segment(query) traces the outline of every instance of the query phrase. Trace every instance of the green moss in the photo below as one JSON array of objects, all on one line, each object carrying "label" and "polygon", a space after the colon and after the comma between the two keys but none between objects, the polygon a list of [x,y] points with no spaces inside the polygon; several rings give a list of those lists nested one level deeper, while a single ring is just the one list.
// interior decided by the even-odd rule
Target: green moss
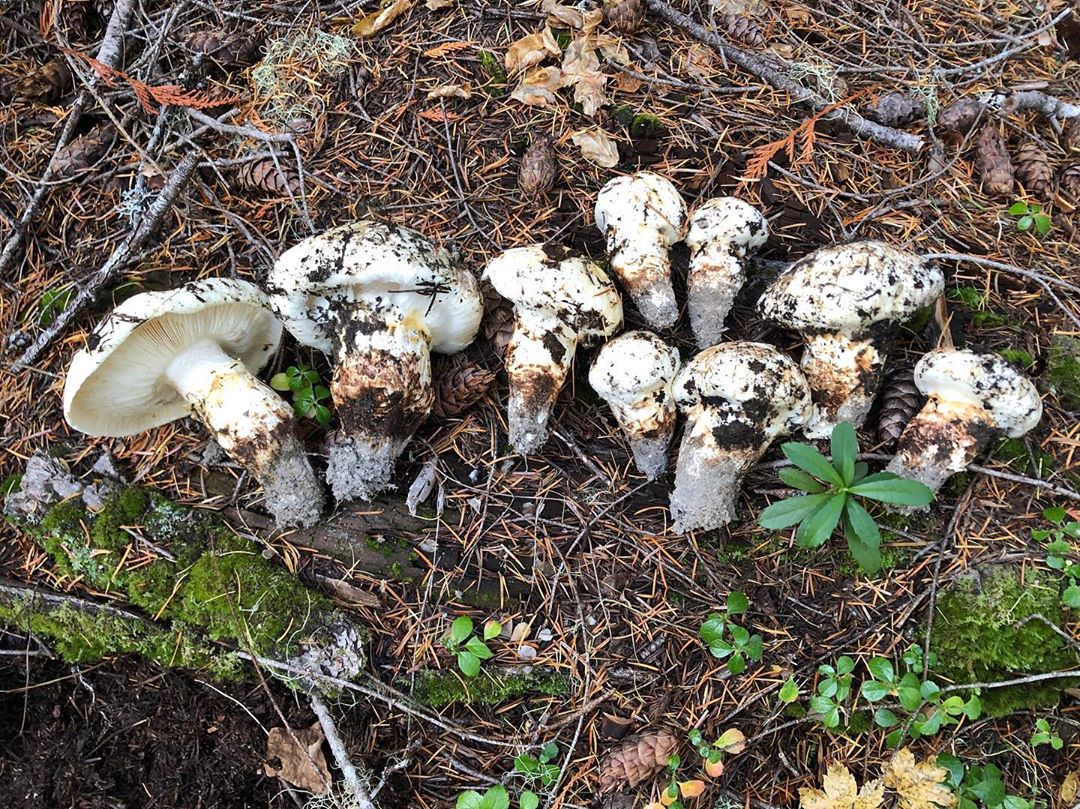
[{"label": "green moss", "polygon": [[1036,363],[1031,354],[1025,350],[1012,348],[999,349],[997,353],[1009,362],[1024,370],[1030,369]]},{"label": "green moss", "polygon": [[971,309],[980,310],[985,304],[985,298],[982,292],[974,287],[966,286],[962,286],[947,290],[946,297],[951,301],[958,302]]},{"label": "green moss", "polygon": [[1051,342],[1046,373],[1047,381],[1064,408],[1072,410],[1080,409],[1080,339],[1059,335],[1055,335]]},{"label": "green moss", "polygon": [[1037,468],[1038,477],[1044,477],[1054,470],[1056,462],[1052,455],[1036,448],[1030,455],[1024,442],[1020,439],[1005,439],[999,443],[993,452],[993,458],[1007,462],[1005,463],[1016,472],[1027,474],[1030,470],[1032,458]]},{"label": "green moss", "polygon": [[1011,322],[1009,318],[999,313],[988,310],[974,312],[971,319],[971,324],[978,328],[986,329],[1002,327],[1010,324]]},{"label": "green moss", "polygon": [[[930,646],[938,657],[937,673],[956,683],[1000,681],[1014,677],[1064,669],[1077,664],[1078,657],[1051,628],[1040,621],[1032,621],[1017,629],[1014,625],[1026,617],[1037,613],[1060,625],[1061,615],[1057,584],[1028,569],[1022,582],[1017,567],[996,566],[980,569],[939,595]],[[1066,680],[1044,685],[1037,684],[985,691],[981,696],[985,712],[993,716],[1001,716],[1022,708],[1055,705]]]},{"label": "green moss", "polygon": [[430,707],[442,707],[453,703],[497,705],[528,693],[536,693],[558,696],[568,693],[570,687],[569,678],[563,674],[535,670],[524,673],[510,674],[484,670],[475,678],[469,679],[455,671],[423,670],[416,675],[414,697],[421,703]]},{"label": "green moss", "polygon": [[666,133],[666,128],[660,118],[655,115],[643,112],[633,116],[630,123],[630,133],[632,138],[649,138],[653,139],[662,137]]},{"label": "green moss", "polygon": [[480,66],[489,79],[485,88],[490,96],[503,96],[506,92],[507,74],[498,57],[490,51],[481,51],[478,55]]}]

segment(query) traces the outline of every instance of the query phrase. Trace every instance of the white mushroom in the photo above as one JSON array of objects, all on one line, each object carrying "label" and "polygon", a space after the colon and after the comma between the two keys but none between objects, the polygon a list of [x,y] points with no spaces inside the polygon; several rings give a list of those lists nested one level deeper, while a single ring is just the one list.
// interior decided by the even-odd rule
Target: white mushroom
[{"label": "white mushroom", "polygon": [[335,366],[330,389],[341,427],[328,445],[327,479],[338,500],[369,499],[391,485],[395,460],[431,410],[433,395],[429,351],[452,353],[465,348],[475,337],[482,313],[482,300],[476,279],[426,238],[408,228],[371,221],[356,221],[307,239],[282,254],[269,274],[271,302],[290,332],[302,343],[333,355]]},{"label": "white mushroom", "polygon": [[64,415],[73,428],[92,435],[119,437],[135,434],[189,415],[203,423],[223,449],[263,484],[266,506],[280,524],[314,524],[322,511],[323,495],[302,447],[293,432],[292,410],[282,398],[254,376],[277,350],[282,326],[269,309],[266,297],[257,287],[240,280],[214,279],[192,283],[171,291],[141,293],[124,302],[88,337],[86,347],[76,354],[69,369],[64,390]]},{"label": "white mushroom", "polygon": [[516,451],[527,454],[541,447],[547,438],[547,426],[553,406],[569,372],[578,345],[611,335],[622,324],[622,303],[618,291],[599,266],[580,257],[561,258],[558,250],[540,244],[506,250],[488,263],[484,275],[498,293],[513,303],[515,314],[514,328],[505,354],[505,365],[509,378],[509,439]]},{"label": "white mushroom", "polygon": [[919,257],[880,242],[866,241],[819,249],[793,264],[772,283],[758,304],[762,315],[780,325],[802,331],[807,339],[801,365],[814,395],[815,410],[804,432],[811,438],[827,438],[836,424],[847,421],[857,428],[864,422],[877,392],[888,350],[900,323],[934,301],[942,292],[945,284],[940,269]]},{"label": "white mushroom", "polygon": [[625,287],[647,323],[659,330],[674,325],[679,313],[672,286],[669,248],[680,239],[686,216],[686,206],[675,186],[667,179],[655,173],[644,171],[633,175],[615,178],[604,185],[597,197],[594,216],[597,227],[606,237],[608,254],[612,270]]},{"label": "white mushroom", "polygon": [[632,330],[604,344],[597,355],[589,373],[590,386],[607,402],[628,439],[638,468],[651,480],[656,478],[666,469],[668,449],[676,424],[676,408],[671,386],[681,365],[678,351],[650,332]]},{"label": "white mushroom", "polygon": [[688,418],[678,458],[675,487],[669,499],[676,532],[683,533],[693,529],[712,529],[726,524],[733,518],[740,483],[775,438],[799,428],[809,416],[812,406],[808,384],[794,361],[770,345],[748,342],[731,342],[709,347],[695,356],[677,376],[674,385],[675,399]]},{"label": "white mushroom", "polygon": [[993,439],[1003,436],[1018,438],[1037,426],[1042,414],[1041,400],[1033,384],[1000,356],[963,350],[939,349],[926,354],[916,365],[914,373],[915,385],[929,398],[922,410],[908,423],[899,440],[898,452],[886,469],[900,476],[921,482],[936,492],[950,476],[967,468]]},{"label": "white mushroom", "polygon": [[734,197],[721,197],[709,200],[696,209],[691,217],[685,242],[690,251],[690,265],[688,277],[688,305],[692,328],[699,348],[704,348],[721,342],[725,320],[739,291],[746,281],[745,266],[748,257],[765,243],[768,237],[767,221],[761,212],[747,203]]}]

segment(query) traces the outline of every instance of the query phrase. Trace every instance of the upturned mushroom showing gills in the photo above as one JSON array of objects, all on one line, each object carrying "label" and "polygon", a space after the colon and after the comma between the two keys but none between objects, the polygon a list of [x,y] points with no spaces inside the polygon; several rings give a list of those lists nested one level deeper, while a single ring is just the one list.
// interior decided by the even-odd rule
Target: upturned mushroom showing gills
[{"label": "upturned mushroom showing gills", "polygon": [[64,416],[74,428],[90,435],[124,437],[189,416],[203,423],[223,450],[263,484],[266,506],[280,525],[313,525],[322,511],[323,495],[301,445],[293,432],[292,409],[279,395],[252,375],[263,367],[279,346],[282,327],[269,308],[267,298],[257,287],[240,280],[213,279],[191,283],[171,291],[141,293],[125,301],[89,336],[86,346],[76,354],[69,369],[64,390]]},{"label": "upturned mushroom showing gills", "polygon": [[608,255],[612,270],[622,283],[647,323],[658,330],[674,325],[679,313],[672,286],[669,248],[681,238],[686,215],[686,206],[678,191],[672,183],[660,175],[647,171],[613,179],[605,184],[598,194],[594,215],[597,228],[606,236]]},{"label": "upturned mushroom showing gills", "polygon": [[688,277],[688,305],[692,328],[699,348],[704,348],[721,342],[724,324],[736,296],[746,280],[745,265],[749,256],[764,244],[768,237],[768,224],[762,213],[744,201],[731,197],[709,199],[692,213],[685,242],[690,251],[690,265]]},{"label": "upturned mushroom showing gills", "polygon": [[734,516],[739,484],[776,438],[803,426],[812,409],[809,385],[793,360],[769,345],[750,342],[730,342],[710,347],[697,354],[677,376],[673,388],[678,406],[688,418],[678,458],[675,485],[669,501],[675,529],[679,534],[695,529],[712,529],[727,524]]},{"label": "upturned mushroom showing gills", "polygon": [[609,405],[628,440],[637,466],[651,480],[656,478],[667,468],[667,452],[676,424],[676,406],[672,391],[672,385],[681,365],[678,351],[649,331],[632,331],[621,335],[605,344],[597,354],[589,374],[590,385]]},{"label": "upturned mushroom showing gills", "polygon": [[525,454],[535,451],[546,441],[552,408],[569,372],[578,344],[591,342],[613,334],[622,323],[622,301],[614,285],[596,263],[578,257],[562,258],[559,250],[539,244],[507,250],[488,262],[484,275],[498,293],[514,304],[514,327],[506,350],[505,365],[509,379],[509,440],[516,451]]},{"label": "upturned mushroom showing gills", "polygon": [[770,285],[758,304],[762,316],[784,327],[801,331],[807,340],[800,364],[814,394],[815,410],[803,432],[812,439],[828,437],[837,423],[847,422],[858,428],[864,421],[876,395],[887,353],[900,323],[934,301],[942,292],[945,284],[940,269],[919,257],[880,242],[864,241],[819,249],[793,264]]},{"label": "upturned mushroom showing gills", "polygon": [[357,221],[308,238],[283,253],[269,274],[271,303],[297,341],[334,356],[334,370],[330,390],[341,428],[328,442],[327,479],[337,500],[369,499],[391,486],[395,460],[429,413],[433,402],[430,352],[453,353],[466,347],[475,338],[482,313],[482,299],[476,279],[424,236],[408,228],[371,221]]},{"label": "upturned mushroom showing gills", "polygon": [[963,350],[939,349],[926,354],[915,366],[915,385],[929,398],[921,411],[908,423],[899,440],[898,451],[886,469],[899,476],[921,482],[936,492],[950,476],[967,468],[992,441],[1003,436],[1018,438],[1036,427],[1042,415],[1042,404],[1035,386],[1000,356]]}]

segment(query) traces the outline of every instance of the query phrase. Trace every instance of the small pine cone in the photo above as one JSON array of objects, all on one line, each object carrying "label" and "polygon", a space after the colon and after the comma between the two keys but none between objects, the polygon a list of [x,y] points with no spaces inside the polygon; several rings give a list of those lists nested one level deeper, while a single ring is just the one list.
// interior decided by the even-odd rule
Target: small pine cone
[{"label": "small pine cone", "polygon": [[1050,201],[1053,196],[1053,171],[1046,153],[1037,145],[1031,142],[1024,142],[1016,151],[1014,163],[1016,176],[1027,193],[1035,199],[1045,203]]},{"label": "small pine cone", "polygon": [[556,179],[558,165],[551,137],[546,134],[537,134],[522,157],[519,171],[518,186],[527,199],[538,198],[550,190]]},{"label": "small pine cone", "polygon": [[92,4],[86,0],[68,0],[62,4],[62,11],[57,21],[58,26],[64,34],[65,38],[75,44],[86,42],[89,38],[90,31],[89,16]]},{"label": "small pine cone", "polygon": [[1058,180],[1061,193],[1070,199],[1076,204],[1080,205],[1080,163],[1074,163],[1069,165],[1064,166],[1059,172]]},{"label": "small pine cone", "polygon": [[504,356],[508,344],[514,328],[514,317],[513,306],[493,289],[488,283],[484,282],[481,286],[485,305],[483,324],[484,334],[499,357]]},{"label": "small pine cone", "polygon": [[437,379],[435,383],[435,397],[433,405],[433,413],[441,419],[459,414],[473,405],[485,395],[495,379],[495,374],[471,363],[462,367],[454,369]]},{"label": "small pine cone", "polygon": [[953,102],[942,109],[938,114],[936,119],[937,127],[942,135],[948,140],[959,142],[968,134],[979,120],[985,109],[983,103],[970,97]]},{"label": "small pine cone", "polygon": [[65,62],[60,59],[53,59],[34,71],[16,81],[12,88],[15,94],[32,99],[38,99],[48,103],[54,103],[64,96],[72,86],[72,76]]},{"label": "small pine cone", "polygon": [[111,17],[115,7],[115,0],[90,0],[94,10],[103,21],[107,23]]},{"label": "small pine cone", "polygon": [[668,730],[662,729],[629,737],[609,752],[600,765],[600,793],[604,794],[626,786],[634,787],[648,779],[667,766],[669,757],[678,747],[679,742],[676,736]]},{"label": "small pine cone", "polygon": [[984,191],[993,196],[1008,196],[1012,194],[1014,185],[1014,175],[1012,163],[996,124],[991,122],[984,125],[979,134],[976,147],[975,168],[981,179]]},{"label": "small pine cone", "polygon": [[55,175],[59,177],[70,177],[92,166],[106,153],[113,140],[113,130],[111,124],[103,123],[97,125],[87,133],[72,140],[56,154],[53,165]]},{"label": "small pine cone", "polygon": [[868,117],[885,126],[896,127],[905,125],[925,116],[925,104],[921,99],[908,93],[897,91],[892,91],[878,96],[867,110]]},{"label": "small pine cone", "polygon": [[1063,130],[1062,143],[1066,150],[1080,151],[1080,116],[1075,116],[1066,120]]},{"label": "small pine cone", "polygon": [[767,43],[765,35],[760,26],[751,19],[743,15],[731,14],[727,16],[727,34],[729,38],[750,48],[764,48]]},{"label": "small pine cone", "polygon": [[259,41],[244,35],[217,30],[203,30],[195,33],[188,39],[187,46],[192,52],[205,55],[226,66],[241,67],[253,64],[259,59]]},{"label": "small pine cone", "polygon": [[236,183],[241,188],[252,191],[259,191],[278,196],[298,195],[300,191],[299,175],[280,159],[276,165],[273,159],[268,157],[243,164],[236,173]]},{"label": "small pine cone", "polygon": [[621,33],[631,35],[638,31],[644,19],[645,13],[644,0],[605,0],[604,15],[606,23]]},{"label": "small pine cone", "polygon": [[922,396],[914,382],[912,368],[901,368],[894,371],[886,381],[881,394],[877,430],[877,440],[893,446],[898,440],[907,423],[916,415],[920,406]]}]

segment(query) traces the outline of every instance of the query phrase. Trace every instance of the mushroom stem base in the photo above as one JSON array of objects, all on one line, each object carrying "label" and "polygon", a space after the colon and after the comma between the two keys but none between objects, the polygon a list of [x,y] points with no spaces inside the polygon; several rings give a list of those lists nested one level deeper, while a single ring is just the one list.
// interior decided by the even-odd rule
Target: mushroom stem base
[{"label": "mushroom stem base", "polygon": [[655,329],[667,329],[674,325],[678,317],[678,306],[672,285],[670,261],[664,248],[653,248],[656,252],[626,248],[611,257],[611,268],[622,282],[640,313],[649,325]]},{"label": "mushroom stem base", "polygon": [[527,454],[539,449],[547,440],[549,419],[556,400],[568,374],[576,348],[576,339],[569,330],[556,326],[548,330],[531,328],[519,322],[515,327],[507,348],[505,364],[509,379],[508,426],[510,443],[518,453]]},{"label": "mushroom stem base", "polygon": [[722,342],[725,323],[736,296],[746,279],[736,259],[730,258],[731,264],[692,266],[688,279],[688,307],[692,328],[698,348],[704,349]]},{"label": "mushroom stem base", "polygon": [[386,489],[393,488],[392,481],[396,460],[409,439],[399,440],[369,435],[344,435],[338,434],[327,441],[328,460],[326,472],[326,480],[337,500],[370,500]]},{"label": "mushroom stem base", "polygon": [[655,480],[667,470],[668,460],[668,449],[672,435],[668,433],[662,436],[640,437],[630,437],[629,442],[638,469],[650,480]]},{"label": "mushroom stem base", "polygon": [[815,335],[808,338],[801,362],[801,366],[813,394],[814,410],[803,431],[806,436],[815,439],[828,438],[836,424],[847,422],[857,429],[863,424],[871,408],[878,389],[886,357],[868,340],[857,340],[838,333]]},{"label": "mushroom stem base", "polygon": [[670,506],[676,533],[684,533],[696,529],[708,530],[726,525],[734,518],[740,483],[763,453],[768,444],[752,442],[742,446],[718,446],[709,433],[696,428],[688,428],[678,456],[675,485],[670,498]]}]

